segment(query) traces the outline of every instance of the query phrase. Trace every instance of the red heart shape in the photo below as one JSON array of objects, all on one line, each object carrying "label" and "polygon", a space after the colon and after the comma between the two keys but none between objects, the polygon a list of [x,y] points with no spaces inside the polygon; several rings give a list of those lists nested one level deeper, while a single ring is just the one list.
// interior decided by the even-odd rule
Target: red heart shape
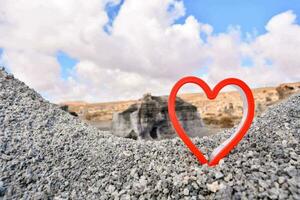
[{"label": "red heart shape", "polygon": [[[190,150],[197,158],[201,164],[206,164],[207,162],[209,166],[213,166],[218,164],[221,159],[228,155],[231,150],[236,146],[247,132],[250,127],[254,117],[254,109],[255,111],[254,98],[251,89],[247,85],[247,84],[240,80],[235,78],[231,78],[225,79],[218,83],[213,90],[202,80],[196,77],[186,77],[181,79],[176,83],[172,89],[169,97],[168,106],[168,110],[170,119],[176,131],[179,136]],[[177,94],[180,88],[187,83],[191,83],[196,84],[201,87],[206,94],[209,99],[215,99],[219,92],[222,88],[228,85],[232,85],[237,86],[243,98],[243,118],[239,126],[234,134],[228,139],[220,145],[213,151],[210,162],[205,158],[201,151],[196,147],[187,135],[182,127],[179,122],[176,115],[175,108],[175,103]]]}]

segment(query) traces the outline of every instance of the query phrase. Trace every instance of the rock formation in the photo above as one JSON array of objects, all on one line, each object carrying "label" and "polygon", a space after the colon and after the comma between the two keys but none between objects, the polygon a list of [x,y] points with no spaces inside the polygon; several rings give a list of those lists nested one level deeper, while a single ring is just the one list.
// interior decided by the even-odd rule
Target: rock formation
[{"label": "rock formation", "polygon": [[[23,83],[5,73],[0,69],[0,97],[0,199],[125,199],[252,199],[300,199],[300,144],[300,95],[295,95],[277,105],[273,106],[261,116],[256,118],[247,134],[232,152],[216,166],[211,168],[206,165],[201,165],[179,138],[157,142],[137,141],[117,137],[95,128],[63,111],[56,105],[51,104]],[[202,150],[205,155],[209,155],[212,150],[233,133],[236,129],[230,129],[208,137],[198,138],[193,138],[192,142]]]},{"label": "rock formation", "polygon": [[61,105],[60,108],[65,111],[76,117],[78,117],[78,114],[76,112],[72,111],[71,112],[68,105]]},{"label": "rock formation", "polygon": [[[196,106],[205,125],[210,129],[230,128],[240,123],[243,112],[243,107],[239,92],[233,91],[228,92],[221,92],[214,101],[210,100],[202,93],[193,93],[179,94],[178,96],[183,100]],[[63,104],[69,105],[68,110],[77,113],[79,117],[88,123],[98,126],[98,124],[107,124],[104,129],[106,130],[110,128],[113,115],[116,112],[122,112],[129,108],[132,104],[136,104],[139,100],[129,100],[125,101],[105,102],[100,103],[74,102],[67,102]],[[278,87],[265,87],[253,89],[252,90],[255,99],[256,107],[255,115],[258,116],[264,112],[268,107],[273,105],[293,94],[300,92],[300,82],[295,83],[290,83],[282,84]]]},{"label": "rock formation", "polygon": [[280,84],[276,89],[277,93],[278,91],[279,97],[280,99],[284,99],[288,97],[293,94],[298,93],[300,92],[300,82],[296,82],[298,83],[294,83]]},{"label": "rock formation", "polygon": [[[116,113],[113,115],[112,128],[112,133],[115,135],[128,138],[139,139],[163,139],[172,137],[176,134],[169,119],[168,112],[168,101],[167,97],[161,97],[151,96],[150,94],[146,94],[145,96],[136,103],[130,106],[129,108],[122,112]],[[176,98],[176,111],[178,119],[185,130],[191,135],[201,135],[200,131],[201,132],[203,125],[202,121],[196,107],[186,102],[179,98]]]}]

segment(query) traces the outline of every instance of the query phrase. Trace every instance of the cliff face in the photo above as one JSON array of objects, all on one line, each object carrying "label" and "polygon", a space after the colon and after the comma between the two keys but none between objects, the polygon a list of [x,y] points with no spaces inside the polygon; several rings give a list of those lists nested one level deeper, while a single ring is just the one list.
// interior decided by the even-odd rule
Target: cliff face
[{"label": "cliff face", "polygon": [[290,96],[291,94],[298,93],[300,92],[300,83],[292,83],[288,84],[282,84],[277,87],[276,90],[278,93],[280,99],[284,99]]},{"label": "cliff face", "polygon": [[[223,92],[218,95],[217,99],[213,100],[208,100],[205,94],[201,93],[183,94],[178,96],[183,100],[190,103],[196,107],[206,125],[215,128],[229,128],[240,122],[242,115],[242,101],[238,92]],[[72,104],[72,102],[67,103],[69,112],[75,112],[83,119],[94,124],[98,124],[102,122],[110,122],[113,117],[113,113],[125,111],[127,109],[133,104],[137,103],[139,100],[131,100],[129,101],[101,103],[87,104],[89,103]],[[267,107],[287,98],[292,94],[300,92],[300,82],[296,83],[281,84],[277,87],[258,88],[252,90],[254,95],[256,106],[256,115],[259,115],[266,110]]]},{"label": "cliff face", "polygon": [[[115,135],[128,138],[139,139],[162,139],[174,137],[175,133],[170,122],[168,114],[168,99],[165,97],[156,97],[148,94],[124,111],[117,113],[113,114],[112,127],[112,133]],[[200,131],[203,126],[201,119],[196,107],[191,104],[184,101],[177,97],[176,104],[176,113],[179,120],[181,124],[185,130],[193,135],[196,134],[201,135]]]}]

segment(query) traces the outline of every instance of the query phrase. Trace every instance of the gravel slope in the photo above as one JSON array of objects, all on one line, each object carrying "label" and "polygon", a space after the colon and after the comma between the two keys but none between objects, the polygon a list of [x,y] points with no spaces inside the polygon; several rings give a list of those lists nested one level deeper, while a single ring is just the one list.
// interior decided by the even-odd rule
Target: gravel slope
[{"label": "gravel slope", "polygon": [[[256,199],[261,198],[284,199],[300,199],[300,95],[293,96],[289,100],[271,108],[262,116],[256,119],[247,135],[235,150],[216,167],[212,168],[200,165],[178,138],[156,142],[150,141],[136,141],[128,139],[114,137],[106,132],[102,132],[81,122],[72,116],[46,101],[34,91],[2,70],[0,70],[0,199],[94,199],[225,199]],[[209,152],[229,136],[232,130],[212,136],[192,139],[205,152]]]}]

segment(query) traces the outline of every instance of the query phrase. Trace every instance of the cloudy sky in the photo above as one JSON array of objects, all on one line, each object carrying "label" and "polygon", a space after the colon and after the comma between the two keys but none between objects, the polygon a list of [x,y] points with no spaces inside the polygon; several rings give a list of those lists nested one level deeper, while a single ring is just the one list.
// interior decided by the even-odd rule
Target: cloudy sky
[{"label": "cloudy sky", "polygon": [[183,76],[192,75],[203,78],[212,86],[221,80],[228,77],[236,77],[242,79],[252,87],[274,85],[284,82],[291,82],[300,81],[300,25],[298,15],[300,18],[300,5],[298,0],[254,0],[250,1],[230,0],[183,0],[153,0],[149,1],[131,0],[52,0],[45,1],[36,0],[0,0],[0,65],[4,66],[18,78],[41,93],[47,99],[56,102],[71,100],[81,100],[95,102],[138,98],[147,92],[159,95],[168,94],[174,83]]}]

